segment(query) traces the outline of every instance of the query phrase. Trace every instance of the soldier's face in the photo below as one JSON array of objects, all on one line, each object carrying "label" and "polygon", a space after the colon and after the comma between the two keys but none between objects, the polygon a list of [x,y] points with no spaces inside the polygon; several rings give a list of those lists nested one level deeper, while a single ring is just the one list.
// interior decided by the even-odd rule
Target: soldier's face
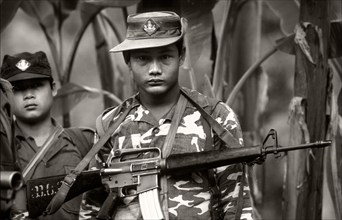
[{"label": "soldier's face", "polygon": [[130,59],[128,65],[133,74],[134,80],[140,92],[147,93],[153,95],[161,95],[166,93],[176,86],[178,85],[178,78],[179,68],[182,63],[184,59],[183,54],[179,54],[179,52],[175,44],[162,47],[144,49],[134,50],[130,52]]},{"label": "soldier's face", "polygon": [[47,117],[50,117],[50,112],[52,105],[53,101],[53,97],[56,93],[54,83],[51,87],[49,80],[45,79],[32,79],[28,80],[23,80],[12,83],[13,87],[14,99],[13,112],[17,119],[18,120],[29,123],[34,123],[44,119]]}]

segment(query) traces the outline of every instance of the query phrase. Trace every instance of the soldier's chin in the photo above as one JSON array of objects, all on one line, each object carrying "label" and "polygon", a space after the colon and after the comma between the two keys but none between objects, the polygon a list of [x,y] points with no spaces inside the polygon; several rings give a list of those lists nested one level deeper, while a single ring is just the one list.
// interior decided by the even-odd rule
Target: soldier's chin
[{"label": "soldier's chin", "polygon": [[165,87],[161,86],[156,86],[152,87],[149,87],[148,92],[148,93],[152,95],[159,96],[165,94],[167,91]]},{"label": "soldier's chin", "polygon": [[45,115],[38,115],[36,116],[21,117],[17,117],[17,121],[18,120],[28,124],[36,124],[41,122],[45,120],[47,116]]}]

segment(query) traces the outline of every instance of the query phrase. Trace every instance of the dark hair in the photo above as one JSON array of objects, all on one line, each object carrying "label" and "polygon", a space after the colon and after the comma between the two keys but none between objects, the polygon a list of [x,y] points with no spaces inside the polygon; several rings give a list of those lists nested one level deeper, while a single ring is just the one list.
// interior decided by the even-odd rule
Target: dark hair
[{"label": "dark hair", "polygon": [[[184,43],[184,38],[181,38],[181,39],[174,43],[177,48],[177,49],[180,55],[183,51],[184,48],[185,50]],[[127,64],[130,60],[130,50],[126,50],[128,51],[122,51],[124,59],[126,63]]]}]

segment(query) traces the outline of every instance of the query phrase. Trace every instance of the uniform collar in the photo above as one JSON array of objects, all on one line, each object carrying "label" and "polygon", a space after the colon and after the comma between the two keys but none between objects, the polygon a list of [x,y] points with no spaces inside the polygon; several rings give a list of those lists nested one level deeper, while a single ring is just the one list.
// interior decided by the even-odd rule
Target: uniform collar
[{"label": "uniform collar", "polygon": [[[14,125],[15,123],[15,133],[16,137],[23,140],[24,139],[31,138],[33,137],[28,136],[27,137],[19,126],[16,120],[15,119]],[[53,118],[51,118],[53,126],[54,126],[54,129],[58,127],[63,127]],[[64,132],[60,135],[62,135],[68,138],[69,140],[70,138],[64,134]]]},{"label": "uniform collar", "polygon": [[[208,97],[205,96],[200,94],[200,93],[195,90],[191,90],[191,89],[184,87],[182,87],[182,90],[190,97],[198,103],[200,107],[205,108],[209,106]],[[124,103],[122,107],[124,109],[129,107],[131,108],[135,108],[143,104],[140,103],[139,93],[138,93],[133,96],[127,99]],[[167,113],[165,118],[163,119],[170,119],[170,121],[175,110],[175,106],[177,105],[174,105],[168,113]],[[189,102],[187,102],[186,108],[197,108],[194,106]]]}]

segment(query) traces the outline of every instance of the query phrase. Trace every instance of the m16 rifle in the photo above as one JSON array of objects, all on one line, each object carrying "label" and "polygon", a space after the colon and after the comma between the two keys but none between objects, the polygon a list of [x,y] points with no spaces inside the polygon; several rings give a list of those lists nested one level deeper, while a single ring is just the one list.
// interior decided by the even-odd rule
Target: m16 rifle
[{"label": "m16 rifle", "polygon": [[[262,145],[248,147],[216,150],[178,154],[172,154],[166,158],[161,158],[161,152],[159,148],[119,149],[115,151],[110,163],[107,167],[97,170],[84,171],[79,175],[70,189],[64,201],[65,202],[86,191],[105,185],[111,190],[117,192],[119,197],[124,197],[128,195],[125,189],[135,187],[135,195],[139,196],[143,219],[162,219],[163,217],[159,201],[158,184],[158,175],[163,174],[182,174],[204,170],[237,163],[248,163],[261,162],[265,160],[267,154],[273,154],[277,156],[282,152],[311,148],[322,148],[330,145],[332,141],[319,141],[312,143],[290,146],[279,147],[275,130],[271,130]],[[28,209],[30,217],[36,217],[42,214],[61,184],[64,176],[56,176],[28,181]],[[272,145],[266,145],[269,136],[273,138],[274,142]],[[149,207],[146,207],[147,203]]]}]

